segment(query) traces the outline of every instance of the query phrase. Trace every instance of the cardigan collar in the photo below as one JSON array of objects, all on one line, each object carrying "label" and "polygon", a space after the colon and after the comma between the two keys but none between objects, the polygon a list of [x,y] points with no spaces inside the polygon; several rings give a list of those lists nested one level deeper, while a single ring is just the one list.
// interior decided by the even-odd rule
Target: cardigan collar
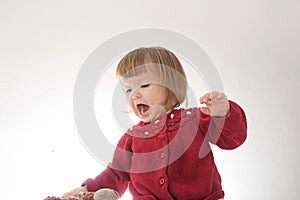
[{"label": "cardigan collar", "polygon": [[151,122],[147,123],[145,123],[141,121],[136,125],[132,126],[129,130],[128,128],[127,134],[131,135],[131,136],[143,138],[148,138],[153,137],[161,132],[170,131],[170,132],[178,130],[179,127],[183,126],[194,116],[199,114],[199,112],[197,108],[192,108],[186,109],[180,108],[182,109],[175,109],[171,112],[167,114],[166,113],[162,114],[155,120]]}]

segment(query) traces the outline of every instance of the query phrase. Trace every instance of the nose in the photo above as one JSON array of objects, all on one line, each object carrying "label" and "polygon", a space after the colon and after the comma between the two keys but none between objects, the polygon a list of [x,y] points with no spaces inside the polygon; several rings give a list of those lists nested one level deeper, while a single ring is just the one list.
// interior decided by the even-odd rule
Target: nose
[{"label": "nose", "polygon": [[132,94],[131,98],[133,99],[137,99],[141,97],[141,93],[140,93],[139,89],[135,89]]}]

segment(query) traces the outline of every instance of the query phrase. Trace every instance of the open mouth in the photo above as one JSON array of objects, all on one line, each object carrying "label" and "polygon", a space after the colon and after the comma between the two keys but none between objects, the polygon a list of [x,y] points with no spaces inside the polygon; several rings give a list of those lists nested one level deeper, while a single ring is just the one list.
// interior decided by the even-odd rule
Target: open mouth
[{"label": "open mouth", "polygon": [[149,110],[149,106],[145,104],[138,104],[136,105],[137,109],[138,110],[140,115],[143,116],[147,115],[147,111]]}]

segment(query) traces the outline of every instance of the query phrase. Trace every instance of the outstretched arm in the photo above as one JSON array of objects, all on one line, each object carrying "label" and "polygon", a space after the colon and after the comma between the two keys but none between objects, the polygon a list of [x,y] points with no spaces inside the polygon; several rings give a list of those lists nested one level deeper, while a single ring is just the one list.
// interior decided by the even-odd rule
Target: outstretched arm
[{"label": "outstretched arm", "polygon": [[130,177],[129,176],[129,171],[131,163],[131,136],[124,134],[120,140],[115,151],[113,161],[106,169],[93,179],[91,178],[87,179],[84,183],[88,191],[92,191],[94,192],[100,189],[105,188],[113,189],[121,195],[124,193],[127,188]]},{"label": "outstretched arm", "polygon": [[212,93],[207,93],[200,98],[200,102],[207,106],[200,108],[201,112],[200,117],[200,128],[205,135],[205,140],[214,144],[218,146],[223,149],[233,149],[239,146],[245,141],[247,133],[247,126],[245,113],[241,107],[233,101],[229,101],[224,93],[214,92],[210,92]]}]

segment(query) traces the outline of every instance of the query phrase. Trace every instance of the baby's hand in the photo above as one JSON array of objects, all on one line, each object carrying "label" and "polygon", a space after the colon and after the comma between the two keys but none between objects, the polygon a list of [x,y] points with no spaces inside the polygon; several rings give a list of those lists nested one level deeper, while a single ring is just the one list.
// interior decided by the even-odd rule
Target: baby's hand
[{"label": "baby's hand", "polygon": [[200,97],[200,103],[206,105],[206,107],[202,107],[201,110],[203,113],[211,116],[222,117],[224,117],[229,113],[230,109],[230,105],[228,100],[225,94],[224,93],[220,93],[216,91],[212,91],[214,92],[209,92]]}]

